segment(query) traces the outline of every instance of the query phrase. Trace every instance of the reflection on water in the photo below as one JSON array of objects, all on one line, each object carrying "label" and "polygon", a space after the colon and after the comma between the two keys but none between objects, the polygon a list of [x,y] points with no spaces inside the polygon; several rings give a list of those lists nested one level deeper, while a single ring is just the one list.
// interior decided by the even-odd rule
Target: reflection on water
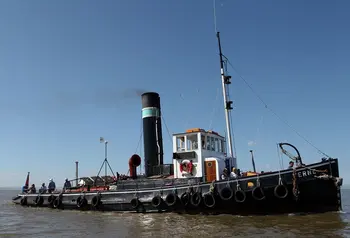
[{"label": "reflection on water", "polygon": [[11,235],[30,237],[141,237],[231,237],[247,237],[251,236],[270,237],[350,237],[350,228],[348,223],[350,207],[350,191],[344,190],[343,195],[343,212],[339,212],[304,216],[294,215],[245,217],[221,215],[217,216],[191,215],[163,214],[159,213],[147,214],[103,212],[85,212],[52,210],[45,208],[29,208],[12,205],[10,201],[13,191],[0,191],[0,235]]}]

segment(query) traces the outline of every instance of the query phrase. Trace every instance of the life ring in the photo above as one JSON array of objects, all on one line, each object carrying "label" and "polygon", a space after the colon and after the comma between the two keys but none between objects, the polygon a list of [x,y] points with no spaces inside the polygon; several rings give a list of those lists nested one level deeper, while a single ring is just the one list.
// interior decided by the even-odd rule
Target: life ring
[{"label": "life ring", "polygon": [[158,196],[153,197],[152,201],[151,202],[152,206],[155,208],[160,208],[164,201],[163,201],[162,197],[158,195]]},{"label": "life ring", "polygon": [[252,196],[255,200],[260,201],[264,199],[265,199],[265,195],[263,190],[262,187],[259,186],[255,187],[252,191]]},{"label": "life ring", "polygon": [[53,202],[53,208],[60,208],[62,204],[62,196],[58,196]]},{"label": "life ring", "polygon": [[202,201],[202,196],[200,192],[194,192],[196,193],[192,194],[190,202],[191,202],[191,203],[194,207],[198,207]]},{"label": "life ring", "polygon": [[180,172],[184,174],[191,174],[193,171],[193,163],[190,162],[192,161],[187,160],[183,160],[180,164]]},{"label": "life ring", "polygon": [[216,203],[216,201],[214,195],[212,193],[208,193],[203,196],[203,200],[204,204],[208,207],[211,208],[215,207]]},{"label": "life ring", "polygon": [[186,192],[182,194],[180,198],[182,204],[186,207],[189,205],[191,197],[190,193]]},{"label": "life ring", "polygon": [[246,199],[246,194],[243,190],[239,189],[240,190],[236,190],[235,193],[235,201],[238,203],[243,203]]},{"label": "life ring", "polygon": [[91,203],[92,207],[97,208],[101,205],[101,196],[99,195],[94,196],[91,200]]},{"label": "life ring", "polygon": [[133,198],[130,202],[132,209],[137,209],[140,205],[141,204],[139,200],[137,199],[139,198]]},{"label": "life ring", "polygon": [[282,199],[286,198],[288,196],[289,192],[286,186],[282,184],[278,185],[274,188],[274,194],[277,198]]},{"label": "life ring", "polygon": [[220,196],[222,200],[226,201],[231,200],[234,195],[234,194],[233,190],[229,187],[227,187],[223,188],[220,192]]},{"label": "life ring", "polygon": [[42,206],[44,201],[43,197],[39,195],[35,198],[34,203],[36,206]]},{"label": "life ring", "polygon": [[27,197],[22,197],[20,201],[20,204],[23,206],[27,205]]},{"label": "life ring", "polygon": [[166,196],[165,201],[165,203],[170,207],[171,207],[175,206],[178,200],[178,196],[174,193],[170,193]]},{"label": "life ring", "polygon": [[48,202],[50,206],[53,206],[53,204],[56,198],[54,195],[50,195],[48,198]]},{"label": "life ring", "polygon": [[87,204],[87,199],[83,196],[82,195],[78,197],[76,203],[77,203],[77,207],[80,208],[84,208]]}]

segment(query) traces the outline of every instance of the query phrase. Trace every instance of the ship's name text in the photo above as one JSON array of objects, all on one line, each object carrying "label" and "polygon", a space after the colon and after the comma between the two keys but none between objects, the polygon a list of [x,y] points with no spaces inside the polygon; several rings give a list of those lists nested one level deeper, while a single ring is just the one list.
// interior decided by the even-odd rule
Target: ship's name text
[{"label": "ship's name text", "polygon": [[301,171],[297,172],[297,176],[300,178],[309,177],[314,175],[317,173],[313,170],[303,170],[305,171]]}]

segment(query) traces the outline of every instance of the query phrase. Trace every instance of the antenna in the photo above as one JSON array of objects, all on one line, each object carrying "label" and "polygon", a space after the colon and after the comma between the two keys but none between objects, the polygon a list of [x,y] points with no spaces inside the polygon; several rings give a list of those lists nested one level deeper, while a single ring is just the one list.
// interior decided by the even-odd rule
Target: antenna
[{"label": "antenna", "polygon": [[115,175],[107,159],[107,149],[108,141],[107,141],[102,137],[100,137],[100,143],[104,143],[105,147],[105,158],[97,175],[94,182],[94,185],[96,185],[96,181],[104,165],[105,167],[105,176],[104,183],[106,187],[108,181],[107,180],[107,166],[108,166],[113,176],[115,177]]},{"label": "antenna", "polygon": [[217,31],[217,26],[216,21],[217,23],[216,16],[216,0],[213,0],[213,4],[214,18],[214,26],[215,30],[214,28],[216,34]]}]

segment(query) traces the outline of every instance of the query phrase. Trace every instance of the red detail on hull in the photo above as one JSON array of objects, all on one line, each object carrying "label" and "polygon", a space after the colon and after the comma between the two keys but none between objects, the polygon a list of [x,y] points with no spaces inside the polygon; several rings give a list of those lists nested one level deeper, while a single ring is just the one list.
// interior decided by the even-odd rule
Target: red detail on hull
[{"label": "red detail on hull", "polygon": [[85,191],[85,192],[90,191],[90,192],[95,191],[106,191],[106,190],[108,191],[109,190],[109,186],[102,186],[90,187],[89,191],[87,186],[83,186],[85,187],[82,187],[74,189],[71,189],[67,192],[73,193]]}]

